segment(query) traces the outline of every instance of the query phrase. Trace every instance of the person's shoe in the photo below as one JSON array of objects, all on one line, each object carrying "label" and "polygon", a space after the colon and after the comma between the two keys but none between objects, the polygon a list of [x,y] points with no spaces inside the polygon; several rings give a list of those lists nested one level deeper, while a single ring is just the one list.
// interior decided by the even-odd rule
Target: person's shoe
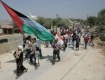
[{"label": "person's shoe", "polygon": [[35,70],[39,69],[37,68],[39,67],[35,68]]},{"label": "person's shoe", "polygon": [[37,64],[36,66],[35,64],[35,70],[39,69],[38,68]]},{"label": "person's shoe", "polygon": [[28,68],[26,68],[25,72],[29,71],[28,70]]},{"label": "person's shoe", "polygon": [[43,57],[40,57],[40,59],[43,59]]},{"label": "person's shoe", "polygon": [[18,79],[20,77],[18,76],[17,75],[15,79]]},{"label": "person's shoe", "polygon": [[60,61],[60,59],[57,60]]},{"label": "person's shoe", "polygon": [[56,63],[54,62],[51,64],[54,65]]}]

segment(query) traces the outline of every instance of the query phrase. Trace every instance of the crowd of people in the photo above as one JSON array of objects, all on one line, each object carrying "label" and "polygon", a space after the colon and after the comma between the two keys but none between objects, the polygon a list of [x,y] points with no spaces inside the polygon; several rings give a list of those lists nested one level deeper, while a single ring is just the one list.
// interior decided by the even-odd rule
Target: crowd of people
[{"label": "crowd of people", "polygon": [[[60,61],[60,50],[66,51],[67,46],[72,46],[72,49],[78,51],[79,49],[80,43],[81,45],[81,42],[84,47],[84,49],[87,49],[88,44],[89,45],[94,46],[93,40],[94,38],[93,33],[92,33],[88,31],[85,31],[84,33],[84,29],[81,25],[78,25],[74,26],[72,28],[68,28],[60,27],[60,32],[59,32],[63,40],[63,45],[61,45],[58,38],[56,38],[57,31],[55,34],[54,31],[51,31],[52,35],[56,36],[55,37],[54,43],[52,44],[53,50],[54,48],[53,53],[53,64],[55,64],[55,61],[57,55],[58,61]],[[83,38],[83,42],[80,41],[82,41],[81,38]],[[49,45],[47,44],[46,44],[47,46]]]},{"label": "crowd of people", "polygon": [[[93,34],[88,31],[84,33],[83,32],[83,27],[81,25],[77,25],[75,26],[71,27],[73,28],[68,28],[60,27],[60,32],[59,32],[63,40],[63,44],[64,45],[60,44],[59,39],[55,37],[55,38],[52,44],[49,43],[49,42],[50,41],[45,41],[45,46],[48,47],[49,47],[49,44],[50,44],[52,48],[53,48],[53,62],[52,64],[54,65],[57,58],[58,58],[58,60],[59,62],[61,58],[60,57],[60,50],[64,51],[65,52],[67,47],[70,46],[72,46],[72,49],[77,51],[79,50],[79,46],[81,43],[81,38],[83,35],[84,42],[83,40],[84,49],[87,49],[88,43],[89,43],[93,44],[91,45],[94,46],[93,40],[94,38]],[[23,46],[19,45],[18,48],[13,55],[15,57],[17,66],[17,74],[16,79],[21,75],[19,74],[25,71],[27,72],[28,68],[25,68],[23,65],[23,50],[25,50],[26,51],[25,56],[25,58],[29,58],[30,59],[30,63],[34,65],[35,65],[35,69],[39,69],[38,68],[40,65],[39,59],[43,59],[41,48],[42,41],[37,38],[33,38],[30,36],[29,35],[26,39],[25,35],[23,35]],[[51,31],[51,34],[54,36],[56,36],[57,32],[54,33],[54,31]]]},{"label": "crowd of people", "polygon": [[17,66],[17,74],[16,79],[21,75],[19,74],[25,71],[27,72],[28,68],[25,68],[23,65],[23,50],[27,51],[25,53],[25,58],[29,58],[30,60],[30,64],[31,64],[35,65],[35,69],[39,69],[38,68],[40,65],[39,59],[40,59],[44,58],[42,56],[41,45],[42,41],[37,38],[33,38],[29,35],[26,39],[25,35],[23,35],[23,46],[21,45],[19,45],[17,50],[14,52],[13,56],[15,57]]}]

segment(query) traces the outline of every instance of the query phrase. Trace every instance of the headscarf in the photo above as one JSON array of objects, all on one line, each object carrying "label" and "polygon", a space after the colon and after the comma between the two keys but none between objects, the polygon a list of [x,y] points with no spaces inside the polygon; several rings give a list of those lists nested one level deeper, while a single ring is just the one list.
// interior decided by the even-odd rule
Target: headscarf
[{"label": "headscarf", "polygon": [[17,47],[23,51],[23,46],[20,45]]}]

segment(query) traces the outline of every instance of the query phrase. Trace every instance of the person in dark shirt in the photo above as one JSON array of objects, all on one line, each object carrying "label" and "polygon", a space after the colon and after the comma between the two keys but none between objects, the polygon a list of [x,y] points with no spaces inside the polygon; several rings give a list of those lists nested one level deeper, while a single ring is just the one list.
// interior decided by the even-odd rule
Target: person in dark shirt
[{"label": "person in dark shirt", "polygon": [[76,38],[76,33],[73,33],[72,40],[73,49],[74,49]]},{"label": "person in dark shirt", "polygon": [[23,36],[23,48],[25,48],[26,40],[26,38],[24,34]]},{"label": "person in dark shirt", "polygon": [[63,39],[64,42],[63,47],[64,52],[65,51],[67,47],[67,42],[64,36]]},{"label": "person in dark shirt", "polygon": [[92,33],[90,37],[90,42],[92,45],[93,46],[94,46],[93,39],[94,41],[94,37]]},{"label": "person in dark shirt", "polygon": [[79,46],[80,40],[79,36],[77,34],[76,41],[76,50],[79,50]]},{"label": "person in dark shirt", "polygon": [[58,42],[58,40],[59,39],[55,38],[53,44],[52,43],[53,51],[53,66],[55,63],[56,55],[58,59],[59,62],[60,60],[60,52],[61,46]]},{"label": "person in dark shirt", "polygon": [[15,51],[13,55],[15,57],[17,66],[17,75],[15,79],[19,78],[20,74],[20,70],[21,72],[26,71],[27,73],[28,68],[25,68],[23,65],[23,48],[20,44],[18,47],[18,50]]}]

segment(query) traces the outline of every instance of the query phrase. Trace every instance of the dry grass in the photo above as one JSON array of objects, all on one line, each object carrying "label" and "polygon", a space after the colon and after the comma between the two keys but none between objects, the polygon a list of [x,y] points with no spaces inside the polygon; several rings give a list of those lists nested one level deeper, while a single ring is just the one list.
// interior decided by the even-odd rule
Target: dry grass
[{"label": "dry grass", "polygon": [[97,49],[101,49],[101,53],[105,56],[105,41],[102,41],[97,43],[96,41],[97,46],[96,47]]},{"label": "dry grass", "polygon": [[97,49],[101,49],[102,51],[101,52],[105,57],[105,41],[100,41],[98,38],[96,39],[95,40],[96,45],[97,43],[96,47]]}]

